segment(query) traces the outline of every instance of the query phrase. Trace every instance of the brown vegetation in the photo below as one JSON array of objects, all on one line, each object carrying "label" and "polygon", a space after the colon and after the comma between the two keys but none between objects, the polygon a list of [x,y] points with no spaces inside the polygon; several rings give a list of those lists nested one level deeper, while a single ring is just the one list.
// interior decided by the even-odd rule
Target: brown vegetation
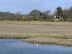
[{"label": "brown vegetation", "polygon": [[37,37],[35,38],[25,39],[21,41],[32,43],[45,44],[52,44],[59,45],[72,46],[72,39],[63,39],[55,38],[51,37],[53,38],[47,37]]},{"label": "brown vegetation", "polygon": [[72,46],[72,23],[70,22],[45,22],[33,21],[29,22],[17,21],[0,21],[0,38],[3,39],[26,39],[22,41],[30,42],[34,42],[35,43],[36,42],[37,43],[52,44],[67,45]]},{"label": "brown vegetation", "polygon": [[27,33],[34,34],[72,34],[72,23],[68,22],[44,22],[34,21],[30,22],[16,21],[0,21],[0,33],[22,33],[29,34]]}]

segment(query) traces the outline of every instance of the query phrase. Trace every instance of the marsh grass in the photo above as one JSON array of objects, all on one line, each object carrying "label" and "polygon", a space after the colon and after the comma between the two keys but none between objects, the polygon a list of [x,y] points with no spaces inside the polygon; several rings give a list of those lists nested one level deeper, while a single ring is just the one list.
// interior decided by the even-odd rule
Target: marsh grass
[{"label": "marsh grass", "polygon": [[35,43],[44,44],[52,44],[61,45],[72,46],[72,34],[60,34],[62,35],[58,34],[59,35],[55,34],[0,34],[0,39],[22,39],[23,42]]},{"label": "marsh grass", "polygon": [[13,34],[6,34],[2,33],[2,35],[0,32],[0,38],[14,38],[18,39],[16,38],[22,39],[31,38],[42,37],[51,38],[64,39],[72,39],[72,34],[17,34],[19,33]]},{"label": "marsh grass", "polygon": [[0,34],[0,39],[27,39],[32,37],[26,34],[25,35],[19,34]]},{"label": "marsh grass", "polygon": [[37,21],[0,21],[0,39],[25,39],[21,41],[28,42],[36,43],[49,44],[54,44],[63,45],[67,45],[72,46],[72,23],[70,22],[51,22]]},{"label": "marsh grass", "polygon": [[45,44],[54,44],[59,45],[72,46],[72,35],[68,35],[65,34],[61,35],[38,35],[29,39],[25,39],[21,41],[32,43]]},{"label": "marsh grass", "polygon": [[72,24],[72,22],[53,22],[41,21],[15,21],[3,20],[5,21],[0,21],[1,26],[3,24],[9,24],[13,25],[11,24],[20,25],[29,24],[27,25],[31,24],[32,25],[33,24],[34,25],[38,24],[36,25],[40,24],[38,25],[45,25],[43,24],[48,25],[65,25]]}]

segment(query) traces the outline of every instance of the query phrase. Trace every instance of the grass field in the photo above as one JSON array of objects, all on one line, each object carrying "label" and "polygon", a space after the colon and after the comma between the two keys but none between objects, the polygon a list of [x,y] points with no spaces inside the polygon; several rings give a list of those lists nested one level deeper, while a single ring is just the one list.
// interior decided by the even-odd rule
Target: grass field
[{"label": "grass field", "polygon": [[57,44],[66,45],[71,45],[72,46],[71,42],[72,44],[72,23],[70,22],[45,22],[33,21],[29,22],[19,21],[0,21],[0,38],[5,38],[10,39],[8,38],[14,39],[12,38],[17,39],[26,39],[22,41],[31,42],[42,43],[46,43],[55,44],[53,43]]},{"label": "grass field", "polygon": [[16,21],[0,21],[0,33],[12,33],[10,34],[15,33],[19,33],[17,34],[21,33],[28,34],[28,33],[37,34],[72,34],[72,23],[68,22],[37,22],[39,21],[34,22],[30,22]]}]

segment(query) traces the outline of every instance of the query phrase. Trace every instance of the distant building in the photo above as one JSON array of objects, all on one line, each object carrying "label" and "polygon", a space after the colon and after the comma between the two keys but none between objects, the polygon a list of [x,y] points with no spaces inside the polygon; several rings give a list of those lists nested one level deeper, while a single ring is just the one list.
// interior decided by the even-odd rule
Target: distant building
[{"label": "distant building", "polygon": [[59,20],[56,16],[55,14],[54,16],[54,21],[59,21]]},{"label": "distant building", "polygon": [[22,19],[34,19],[34,16],[22,16]]},{"label": "distant building", "polygon": [[28,17],[26,16],[22,16],[22,19],[26,19]]},{"label": "distant building", "polygon": [[54,21],[64,21],[65,16],[64,18],[64,16],[59,18],[59,20],[56,16],[55,14],[54,16]]}]

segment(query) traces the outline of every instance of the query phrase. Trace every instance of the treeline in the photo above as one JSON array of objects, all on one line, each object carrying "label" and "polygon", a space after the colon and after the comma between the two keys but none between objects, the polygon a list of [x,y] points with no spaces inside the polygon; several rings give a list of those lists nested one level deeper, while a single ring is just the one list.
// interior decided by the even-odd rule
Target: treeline
[{"label": "treeline", "polygon": [[22,20],[22,15],[10,13],[11,12],[0,12],[0,19],[1,21],[6,20]]},{"label": "treeline", "polygon": [[72,21],[72,7],[71,7],[68,9],[62,10],[62,8],[61,7],[57,7],[56,12],[55,10],[54,14],[58,20],[59,19],[61,21]]},{"label": "treeline", "polygon": [[25,15],[23,15],[19,12],[16,13],[16,14],[8,12],[0,12],[0,19],[1,21],[6,20],[12,20],[25,21],[33,21],[31,20],[38,21],[52,21],[50,22],[57,21],[72,21],[72,7],[71,7],[68,9],[62,10],[62,8],[61,7],[57,7],[56,11],[52,14],[49,14],[52,12],[48,10],[49,11],[42,12],[38,10],[32,10],[29,14]]}]

